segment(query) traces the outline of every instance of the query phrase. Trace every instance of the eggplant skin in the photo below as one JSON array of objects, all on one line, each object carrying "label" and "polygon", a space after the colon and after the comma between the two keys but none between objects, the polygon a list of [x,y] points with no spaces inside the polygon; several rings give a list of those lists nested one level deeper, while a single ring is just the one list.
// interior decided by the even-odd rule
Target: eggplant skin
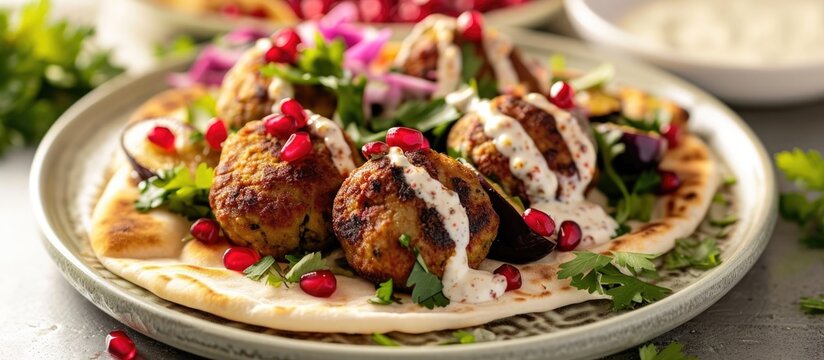
[{"label": "eggplant skin", "polygon": [[[312,136],[313,151],[307,157],[289,164],[278,157],[285,140],[267,135],[261,121],[251,121],[225,141],[210,193],[210,203],[217,220],[232,244],[254,248],[263,255],[271,255],[278,258],[290,253],[326,250],[335,243],[332,227],[332,205],[334,198],[344,179],[335,166],[322,138]],[[358,157],[354,164],[361,164]],[[353,156],[357,156],[357,152],[353,150]]]},{"label": "eggplant skin", "polygon": [[[270,99],[268,89],[271,79],[262,75],[260,71],[265,64],[263,51],[254,47],[245,52],[234,66],[227,73],[221,85],[216,102],[216,109],[218,116],[226,122],[232,129],[238,129],[248,122],[259,119],[272,113],[272,105],[282,99]],[[330,118],[333,114],[337,105],[336,97],[321,86],[292,84],[294,91],[294,98],[300,102],[306,109],[312,109],[313,112]]]},{"label": "eggplant skin", "polygon": [[[499,184],[507,194],[518,197],[524,201],[528,200],[524,184],[510,170],[509,159],[498,151],[492,139],[487,136],[484,132],[482,123],[476,114],[471,113],[458,120],[451,130],[447,140],[447,147],[463,152],[480,173]],[[557,124],[554,117],[545,111],[515,96],[507,95],[502,95],[491,100],[494,106],[498,108],[502,113],[517,120],[533,141],[546,160],[549,167],[553,172],[567,176],[577,176],[577,169],[569,148],[557,128]]]},{"label": "eggplant skin", "polygon": [[[351,174],[344,182],[334,202],[333,227],[350,265],[359,275],[377,284],[392,279],[397,289],[406,289],[406,281],[416,260],[414,249],[418,250],[430,272],[442,278],[446,261],[454,254],[454,243],[443,226],[441,217],[434,208],[429,208],[406,183],[401,168],[392,166],[387,157],[371,160]],[[453,159],[427,149],[407,152],[406,155],[411,163],[424,169],[447,188],[457,193],[469,219],[470,237],[467,253],[470,267],[475,268],[485,259],[491,245],[497,234],[499,219],[488,196],[481,186],[476,174]],[[410,236],[409,248],[402,246],[398,239],[405,234]]]}]

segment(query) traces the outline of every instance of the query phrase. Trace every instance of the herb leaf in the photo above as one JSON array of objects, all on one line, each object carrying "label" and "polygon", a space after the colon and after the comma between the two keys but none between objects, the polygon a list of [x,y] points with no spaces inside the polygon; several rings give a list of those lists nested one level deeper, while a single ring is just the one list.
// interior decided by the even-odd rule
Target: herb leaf
[{"label": "herb leaf", "polygon": [[639,354],[640,360],[697,360],[696,357],[685,355],[683,352],[683,345],[675,341],[672,342],[659,352],[657,348],[654,344],[648,344],[640,348],[639,349]]},{"label": "herb leaf", "polygon": [[376,291],[375,296],[369,299],[370,303],[378,305],[388,305],[394,302],[400,302],[400,300],[393,295],[393,281],[394,280],[390,279],[385,282],[381,283]]},{"label": "herb leaf", "polygon": [[425,266],[422,258],[419,254],[407,280],[407,287],[414,287],[411,296],[413,302],[429,309],[436,307],[444,307],[449,305],[449,299],[445,297],[442,291],[443,287],[441,280],[436,276],[428,271]]},{"label": "herb leaf", "polygon": [[[590,293],[599,293],[608,295],[612,298],[614,310],[630,309],[642,304],[655,302],[663,298],[672,290],[643,281],[638,277],[656,277],[657,273],[654,265],[650,260],[656,255],[620,252],[613,252],[611,256],[586,252],[574,252],[575,258],[560,265],[560,270],[557,275],[559,279],[571,278],[570,284],[576,288],[588,291]],[[635,275],[628,275],[621,271],[622,268]]]},{"label": "herb leaf", "polygon": [[812,150],[805,152],[797,148],[792,151],[788,151],[780,152],[775,155],[776,166],[781,170],[788,179],[798,182],[802,186],[811,190],[824,191],[824,159],[818,151]]},{"label": "herb leaf", "polygon": [[266,256],[261,259],[256,263],[246,268],[243,272],[247,277],[253,280],[258,281],[262,279],[264,275],[269,274],[270,267],[276,263],[274,258],[271,256]]},{"label": "herb leaf", "polygon": [[475,335],[473,333],[465,331],[466,330],[458,330],[460,331],[453,332],[452,336],[455,338],[458,344],[468,344],[475,343],[476,341]]},{"label": "herb leaf", "polygon": [[720,251],[717,246],[715,238],[708,237],[703,240],[699,240],[695,238],[676,239],[675,248],[667,254],[664,259],[665,269],[678,269],[690,267],[694,267],[700,269],[707,269],[715,267],[721,263],[720,256]]},{"label": "herb leaf", "polygon": [[137,211],[144,212],[163,206],[167,207],[169,211],[182,215],[191,220],[212,216],[211,208],[209,202],[209,190],[213,180],[214,170],[208,167],[204,162],[197,166],[194,179],[186,167],[181,167],[161,171],[155,176],[143,181],[139,185],[140,195],[135,204]]},{"label": "herb leaf", "polygon": [[802,297],[800,300],[800,305],[803,310],[808,313],[813,314],[819,314],[824,313],[824,294],[822,294],[817,297]]},{"label": "herb leaf", "polygon": [[810,194],[803,192],[792,192],[782,193],[780,197],[780,214],[786,219],[796,223],[802,228],[801,241],[809,247],[818,248],[824,248],[824,193],[824,160],[818,151],[812,150],[805,152],[797,148],[792,151],[779,152],[775,157],[776,165],[785,175],[789,179],[795,181],[802,190],[806,190]]},{"label": "herb leaf", "polygon": [[403,247],[408,248],[411,240],[411,237],[407,234],[403,234],[398,238],[399,242]]},{"label": "herb leaf", "polygon": [[293,264],[285,275],[286,281],[293,282],[299,281],[301,276],[310,272],[329,268],[322,256],[321,252],[314,252],[305,255],[300,260]]},{"label": "herb leaf", "polygon": [[376,344],[384,346],[397,347],[401,346],[398,343],[387,336],[383,334],[379,333],[373,333],[372,335],[372,339]]}]

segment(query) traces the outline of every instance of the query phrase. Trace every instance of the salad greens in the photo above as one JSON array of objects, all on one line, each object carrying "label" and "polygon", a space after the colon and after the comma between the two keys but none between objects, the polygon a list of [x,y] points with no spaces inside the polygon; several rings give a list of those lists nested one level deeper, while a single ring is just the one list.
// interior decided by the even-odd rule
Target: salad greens
[{"label": "salad greens", "polygon": [[689,238],[679,239],[675,241],[675,248],[665,255],[664,260],[664,267],[671,270],[692,267],[700,269],[709,269],[719,265],[721,263],[720,256],[720,251],[717,246],[715,237],[707,237],[702,240],[694,237]]},{"label": "salad greens", "polygon": [[161,170],[157,175],[139,183],[140,195],[135,204],[137,211],[144,212],[164,206],[170,211],[184,216],[191,220],[213,216],[209,202],[209,191],[214,175],[214,170],[201,162],[197,167],[193,177],[188,168],[183,167]]},{"label": "salad greens", "polygon": [[612,252],[610,256],[588,252],[574,252],[575,258],[560,265],[560,270],[557,275],[559,279],[570,278],[572,286],[578,289],[586,290],[590,293],[597,293],[607,295],[612,298],[614,311],[635,308],[636,306],[657,301],[669,294],[671,290],[642,280],[642,278],[654,279],[658,277],[655,265],[650,261],[658,255],[623,252]]},{"label": "salad greens", "polygon": [[16,16],[7,10],[0,10],[0,156],[10,147],[37,144],[60,114],[81,97],[100,84],[123,71],[110,62],[108,53],[94,48],[89,40],[93,33],[92,28],[69,25],[66,21],[52,21],[48,19],[52,3],[47,0],[42,0],[24,6]]},{"label": "salad greens", "polygon": [[775,156],[776,167],[783,172],[786,178],[796,183],[799,191],[784,192],[780,196],[780,213],[784,219],[791,221],[799,225],[802,230],[801,241],[809,247],[818,248],[824,248],[824,159],[818,151],[812,150],[805,152],[797,148],[792,151],[779,152]]}]

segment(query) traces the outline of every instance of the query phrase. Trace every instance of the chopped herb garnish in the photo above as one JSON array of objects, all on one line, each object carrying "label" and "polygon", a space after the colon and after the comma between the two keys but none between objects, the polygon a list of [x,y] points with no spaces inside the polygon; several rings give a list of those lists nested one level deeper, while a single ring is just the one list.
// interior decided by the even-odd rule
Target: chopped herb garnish
[{"label": "chopped herb garnish", "polygon": [[683,352],[683,345],[677,342],[672,342],[659,352],[657,347],[653,344],[649,344],[639,348],[639,354],[640,360],[697,360],[696,357],[685,355]]},{"label": "chopped herb garnish", "polygon": [[822,294],[817,297],[802,297],[800,300],[800,305],[802,309],[806,312],[810,314],[824,314],[824,294]]},{"label": "chopped herb garnish", "polygon": [[399,238],[398,240],[401,245],[406,248],[409,248],[410,240],[411,242],[411,237],[407,234],[402,234]]},{"label": "chopped herb garnish", "polygon": [[729,215],[719,219],[710,219],[709,221],[710,225],[717,227],[727,227],[732,225],[736,223],[738,220],[737,216],[733,215]]},{"label": "chopped herb garnish", "polygon": [[211,208],[209,202],[209,191],[215,171],[204,163],[200,163],[197,167],[193,178],[187,168],[181,167],[159,171],[157,175],[141,182],[139,185],[140,195],[135,204],[137,211],[144,212],[164,206],[170,211],[184,216],[192,220],[212,216]]},{"label": "chopped herb garnish", "polygon": [[306,255],[296,262],[291,265],[289,271],[285,274],[285,279],[290,282],[295,282],[299,281],[301,276],[307,273],[328,268],[328,267],[320,252],[314,252]]},{"label": "chopped herb garnish", "polygon": [[270,267],[276,263],[275,259],[271,256],[267,256],[262,258],[256,263],[246,268],[243,272],[247,277],[253,280],[258,281],[262,279],[264,275],[266,275],[269,273]]},{"label": "chopped herb garnish", "polygon": [[776,165],[788,179],[794,181],[802,191],[782,193],[780,197],[780,213],[784,219],[797,223],[802,229],[801,241],[810,247],[819,248],[824,248],[824,160],[818,151],[812,150],[805,152],[797,148],[792,151],[781,152],[775,155]]},{"label": "chopped herb garnish", "polygon": [[731,175],[729,176],[728,176],[724,179],[723,184],[725,186],[732,186],[736,184],[737,182],[737,178]]},{"label": "chopped herb garnish", "polygon": [[458,344],[468,344],[475,343],[476,341],[475,335],[473,333],[465,331],[466,330],[461,330],[454,332],[452,335],[456,340]]},{"label": "chopped herb garnish", "polygon": [[718,204],[727,204],[727,199],[725,195],[721,193],[716,193],[713,197],[712,202]]},{"label": "chopped herb garnish", "polygon": [[720,256],[720,251],[717,246],[715,238],[709,236],[703,240],[690,237],[676,240],[674,249],[665,255],[664,260],[664,265],[666,269],[680,269],[690,267],[701,269],[707,269],[715,267],[721,263]]},{"label": "chopped herb garnish", "polygon": [[159,59],[162,59],[174,57],[185,57],[195,53],[198,48],[194,39],[188,35],[179,35],[171,41],[172,42],[156,44],[154,48],[154,56]]},{"label": "chopped herb garnish", "polygon": [[394,302],[400,303],[400,299],[394,296],[393,292],[394,288],[392,279],[390,279],[385,282],[381,283],[376,291],[375,296],[369,299],[370,303],[378,305],[388,305]]},{"label": "chopped herb garnish", "polygon": [[443,287],[441,280],[436,276],[428,271],[422,258],[419,254],[407,280],[407,287],[414,287],[411,296],[413,302],[429,309],[436,307],[444,307],[449,305],[449,299],[445,297],[442,291]]},{"label": "chopped herb garnish", "polygon": [[615,73],[615,69],[613,65],[609,63],[605,63],[578,77],[569,80],[568,83],[577,91],[582,91],[601,86],[609,82],[613,79]]},{"label": "chopped herb garnish", "polygon": [[396,342],[387,336],[383,334],[379,333],[373,333],[372,335],[372,339],[376,344],[384,346],[397,347],[401,345]]},{"label": "chopped herb garnish", "polygon": [[[560,265],[559,279],[571,278],[571,285],[576,288],[586,290],[591,293],[600,293],[612,297],[614,310],[631,309],[639,305],[654,302],[663,298],[671,292],[671,290],[643,281],[639,277],[652,278],[657,276],[654,264],[650,261],[656,255],[622,252],[614,252],[610,255],[605,255],[588,252],[574,252],[575,258]],[[628,271],[631,275],[624,274],[621,269]]]}]

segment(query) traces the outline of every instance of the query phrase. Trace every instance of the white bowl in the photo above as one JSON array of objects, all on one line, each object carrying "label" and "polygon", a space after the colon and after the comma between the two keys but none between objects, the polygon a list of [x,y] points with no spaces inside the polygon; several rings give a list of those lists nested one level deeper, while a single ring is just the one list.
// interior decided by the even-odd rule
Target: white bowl
[{"label": "white bowl", "polygon": [[613,51],[621,51],[668,69],[684,77],[729,102],[750,105],[776,105],[811,100],[824,97],[824,61],[784,64],[778,63],[761,65],[714,61],[681,55],[674,51],[644,41],[620,28],[616,24],[628,11],[651,0],[565,0],[565,9],[571,23],[580,36],[587,40]]}]

